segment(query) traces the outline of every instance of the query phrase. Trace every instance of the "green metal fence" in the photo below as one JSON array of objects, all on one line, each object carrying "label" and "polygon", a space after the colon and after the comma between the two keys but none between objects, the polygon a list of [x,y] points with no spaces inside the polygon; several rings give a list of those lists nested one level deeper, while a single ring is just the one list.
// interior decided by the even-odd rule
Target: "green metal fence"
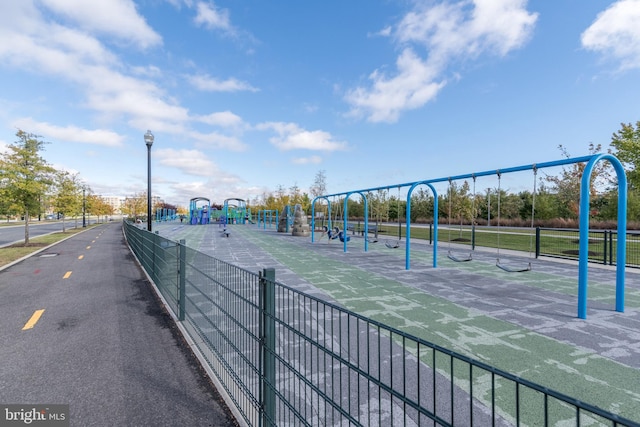
[{"label": "green metal fence", "polygon": [[135,255],[168,302],[170,308],[188,332],[239,415],[241,424],[252,426],[437,426],[544,426],[567,425],[640,427],[638,422],[622,419],[615,415],[405,333],[279,283],[275,279],[275,271],[268,268],[257,274],[218,260],[193,249],[125,223],[125,235]]},{"label": "green metal fence", "polygon": [[[578,259],[579,250],[579,229],[564,229],[536,228],[536,257],[540,255],[559,258],[572,259]],[[617,256],[617,230],[590,230],[589,235],[589,242],[588,257],[590,262],[608,265],[616,265],[618,261]],[[630,267],[640,268],[640,232],[634,231],[627,231],[626,236],[627,244],[625,266]]]}]

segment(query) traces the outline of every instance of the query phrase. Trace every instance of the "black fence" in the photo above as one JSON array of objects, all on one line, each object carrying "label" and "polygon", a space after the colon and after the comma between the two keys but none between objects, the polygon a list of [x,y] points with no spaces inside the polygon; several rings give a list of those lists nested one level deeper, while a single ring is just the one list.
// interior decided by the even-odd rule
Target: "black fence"
[{"label": "black fence", "polygon": [[[579,249],[579,229],[555,229],[538,227],[536,231],[536,256],[545,256],[568,259],[578,259]],[[609,230],[589,230],[588,258],[590,262],[608,265],[617,265],[617,231]],[[626,236],[627,244],[625,266],[636,268],[640,267],[640,232],[634,231],[627,231]]]},{"label": "black fence", "polygon": [[[579,230],[567,228],[526,228],[478,226],[462,226],[440,225],[439,238],[439,244],[450,243],[468,245],[472,247],[489,247],[535,253],[536,258],[542,256],[579,260]],[[588,262],[610,265],[617,265],[617,240],[618,232],[614,230],[589,230]],[[640,231],[626,231],[626,254],[625,267],[640,268]],[[396,225],[386,225],[369,224],[369,237],[376,236],[381,233],[392,237],[406,237],[406,229],[404,225],[400,228]],[[427,224],[422,226],[412,226],[412,232],[411,239],[421,239],[433,244],[433,224]],[[364,235],[364,225],[359,222],[349,224],[348,232],[353,235]]]},{"label": "black fence", "polygon": [[274,268],[256,274],[187,247],[184,240],[177,243],[124,222],[125,236],[136,257],[155,283],[169,308],[188,335],[241,425],[260,426],[554,426],[562,425],[583,426],[640,427],[637,423],[447,349],[277,282]]}]

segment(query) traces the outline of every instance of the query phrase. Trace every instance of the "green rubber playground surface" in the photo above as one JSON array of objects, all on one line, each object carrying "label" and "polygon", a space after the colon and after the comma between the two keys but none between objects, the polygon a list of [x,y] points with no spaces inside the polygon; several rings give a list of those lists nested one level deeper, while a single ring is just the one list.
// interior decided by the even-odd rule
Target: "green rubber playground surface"
[{"label": "green rubber playground surface", "polygon": [[[577,263],[530,259],[527,254],[501,256],[501,261],[519,266],[532,264],[531,272],[507,273],[495,266],[495,251],[475,251],[471,262],[455,262],[447,258],[447,247],[439,246],[438,268],[432,268],[432,247],[412,241],[411,270],[405,270],[404,244],[397,249],[387,249],[383,242],[370,244],[368,252],[364,252],[364,240],[352,237],[346,254],[340,241],[317,240],[313,244],[310,237],[297,237],[252,225],[229,226],[231,237],[221,237],[217,225],[193,226],[174,224],[160,224],[154,229],[169,239],[186,239],[188,246],[252,271],[274,266],[279,282],[337,303],[351,310],[413,335],[463,354],[557,391],[633,420],[640,421],[640,272],[629,271],[626,276],[625,313],[615,312],[615,270],[595,265],[589,270],[588,319],[577,319]],[[468,249],[461,249],[459,256],[468,257]]]}]

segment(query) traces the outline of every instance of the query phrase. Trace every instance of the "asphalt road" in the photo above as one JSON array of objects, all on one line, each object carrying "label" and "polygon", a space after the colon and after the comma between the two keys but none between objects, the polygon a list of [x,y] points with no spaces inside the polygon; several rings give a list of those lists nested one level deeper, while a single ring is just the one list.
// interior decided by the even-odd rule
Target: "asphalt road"
[{"label": "asphalt road", "polygon": [[0,404],[70,404],[70,426],[235,426],[235,422],[179,335],[132,256],[124,241],[120,223],[110,223],[83,232],[0,272]]},{"label": "asphalt road", "polygon": [[[6,246],[18,242],[24,242],[24,236],[25,234],[23,222],[16,222],[11,225],[4,225],[0,227],[0,247]],[[30,238],[62,231],[62,221],[43,221],[41,222],[34,222],[29,224],[29,232]],[[66,228],[71,228],[83,225],[80,220],[77,224],[75,220],[67,220],[65,223]]]}]

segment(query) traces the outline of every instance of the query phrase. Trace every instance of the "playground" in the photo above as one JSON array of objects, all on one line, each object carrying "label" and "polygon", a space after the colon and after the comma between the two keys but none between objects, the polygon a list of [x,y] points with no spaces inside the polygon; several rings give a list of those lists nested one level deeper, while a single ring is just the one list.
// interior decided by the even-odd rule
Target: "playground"
[{"label": "playground", "polygon": [[630,269],[626,273],[626,308],[624,313],[615,311],[615,268],[589,265],[588,319],[579,319],[576,312],[578,263],[548,259],[530,259],[526,253],[503,253],[506,262],[515,264],[532,263],[532,270],[520,273],[509,273],[495,267],[495,251],[477,249],[472,261],[463,263],[452,261],[445,252],[438,256],[438,269],[432,266],[433,246],[423,241],[414,243],[411,270],[404,269],[404,250],[390,249],[381,242],[369,245],[369,252],[363,252],[364,239],[356,236],[351,239],[351,250],[345,254],[341,243],[324,239],[317,242],[249,224],[232,226],[233,239],[222,238],[216,226],[198,227],[163,224],[157,228],[161,235],[173,239],[186,239],[187,245],[210,255],[251,271],[274,266],[278,281],[309,294],[315,295],[383,323],[568,395],[637,421],[640,409],[640,272]]},{"label": "playground", "polygon": [[[588,263],[585,249],[589,239],[580,236],[581,254],[579,261],[531,257],[531,253],[476,247],[472,257],[461,259],[470,247],[449,243],[444,251],[426,240],[410,239],[409,223],[405,235],[394,244],[349,229],[346,217],[337,224],[350,238],[331,240],[331,227],[314,226],[315,215],[311,212],[311,236],[301,237],[279,231],[264,214],[262,222],[230,225],[234,238],[223,238],[216,226],[194,227],[163,223],[155,229],[164,237],[175,240],[185,239],[187,246],[250,271],[274,267],[277,281],[298,290],[334,303],[384,324],[634,421],[640,420],[640,270]],[[343,213],[347,211],[347,200],[351,194],[360,194],[367,203],[363,190],[345,193]],[[588,232],[588,219],[581,218],[580,232]],[[618,238],[618,254],[621,250],[625,238]],[[363,229],[370,229],[366,214]],[[411,186],[431,185],[427,180]]]}]

